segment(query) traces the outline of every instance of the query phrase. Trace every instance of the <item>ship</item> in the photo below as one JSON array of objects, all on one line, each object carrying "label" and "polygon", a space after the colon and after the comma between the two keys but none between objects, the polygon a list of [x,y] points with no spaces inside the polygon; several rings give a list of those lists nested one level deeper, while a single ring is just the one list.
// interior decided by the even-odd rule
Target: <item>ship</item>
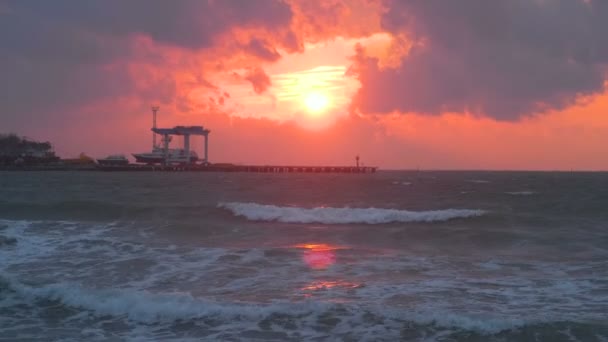
[{"label": "ship", "polygon": [[97,159],[97,163],[100,165],[126,165],[130,162],[129,161],[124,155],[120,154],[116,155],[111,155],[105,158],[99,159]]},{"label": "ship", "polygon": [[[160,107],[154,106],[152,109],[153,116],[152,135],[152,152],[136,153],[132,154],[135,158],[137,163],[154,164],[191,164],[199,161],[199,157],[195,151],[190,148],[190,135],[201,135],[205,137],[205,153],[203,162],[207,164],[207,143],[208,135],[210,131],[205,129],[201,126],[176,126],[172,128],[157,128],[156,123],[157,113]],[[169,148],[173,135],[183,136],[184,142],[184,148]],[[161,135],[161,139],[160,144],[157,144],[156,135]]]},{"label": "ship", "polygon": [[155,164],[165,164],[182,163],[195,162],[200,159],[195,151],[191,150],[189,154],[189,159],[186,155],[185,149],[167,149],[167,153],[165,156],[165,149],[158,147],[154,147],[152,152],[144,153],[138,153],[133,155],[138,163]]}]

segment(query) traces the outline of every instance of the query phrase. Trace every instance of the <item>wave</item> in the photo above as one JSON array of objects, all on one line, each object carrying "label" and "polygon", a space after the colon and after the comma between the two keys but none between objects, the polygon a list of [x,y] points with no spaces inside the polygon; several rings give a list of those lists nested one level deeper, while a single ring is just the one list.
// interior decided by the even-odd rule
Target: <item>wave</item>
[{"label": "wave", "polygon": [[532,191],[514,191],[510,192],[505,192],[505,194],[519,196],[527,196],[536,194],[536,192]]},{"label": "wave", "polygon": [[229,303],[215,302],[194,297],[188,293],[154,293],[142,290],[128,289],[89,289],[76,284],[65,283],[49,284],[38,287],[27,285],[5,275],[0,277],[0,289],[8,289],[32,303],[38,300],[51,300],[58,301],[67,306],[91,311],[98,316],[107,316],[124,317],[137,322],[149,323],[217,317],[230,321],[235,320],[258,321],[278,313],[299,317],[323,315],[333,311],[338,314],[354,317],[366,312],[394,320],[411,320],[421,324],[438,324],[444,326],[490,332],[503,330],[524,324],[524,320],[498,320],[445,315],[435,315],[431,313],[412,312],[412,315],[404,316],[401,310],[382,308],[366,308],[356,305],[343,305],[334,303],[313,301],[295,302],[279,302],[268,304],[257,304],[233,302]]},{"label": "wave", "polygon": [[[266,310],[261,310],[261,306],[253,305],[229,305],[198,299],[187,293],[157,294],[142,290],[126,289],[87,289],[77,284],[63,283],[44,285],[40,287],[35,287],[23,284],[9,277],[0,277],[0,284],[4,283],[9,288],[20,296],[32,302],[42,299],[58,301],[68,306],[92,311],[98,315],[124,316],[135,321],[148,323],[186,319],[193,319],[211,316],[224,316],[228,318],[260,319],[270,311],[278,309],[270,307]],[[293,312],[298,315],[301,312]]]},{"label": "wave", "polygon": [[471,180],[466,180],[466,182],[473,183],[483,184],[490,183],[490,181],[489,180],[477,179],[469,179]]},{"label": "wave", "polygon": [[520,317],[514,318],[483,315],[470,315],[442,310],[409,308],[405,309],[389,308],[385,305],[365,306],[349,303],[334,303],[314,301],[292,302],[275,302],[267,304],[259,304],[232,302],[216,302],[195,297],[188,293],[156,293],[132,289],[92,289],[69,283],[48,284],[37,287],[24,284],[10,277],[0,276],[0,293],[11,300],[0,302],[0,309],[5,305],[19,305],[15,295],[31,305],[38,302],[55,301],[65,306],[87,311],[92,315],[107,320],[109,316],[142,324],[171,323],[176,321],[211,320],[221,331],[236,330],[236,334],[260,328],[265,325],[280,329],[283,324],[290,330],[308,335],[322,333],[327,336],[328,328],[333,336],[353,334],[358,337],[363,333],[374,330],[375,338],[394,335],[392,340],[399,339],[404,331],[411,332],[437,333],[443,337],[450,331],[458,335],[464,331],[485,335],[499,334],[499,337],[510,337],[504,333],[514,334],[515,340],[526,335],[525,329],[532,329],[541,333],[557,329],[559,325],[590,324],[576,319],[563,320],[558,317]]},{"label": "wave", "polygon": [[459,218],[469,218],[483,215],[486,211],[475,209],[452,209],[421,211],[413,211],[393,209],[371,208],[348,208],[318,207],[314,208],[284,207],[251,203],[230,202],[217,204],[219,208],[227,209],[237,216],[241,216],[253,221],[275,221],[287,223],[311,223],[334,224],[350,224],[355,223],[376,224],[400,222],[439,222]]}]

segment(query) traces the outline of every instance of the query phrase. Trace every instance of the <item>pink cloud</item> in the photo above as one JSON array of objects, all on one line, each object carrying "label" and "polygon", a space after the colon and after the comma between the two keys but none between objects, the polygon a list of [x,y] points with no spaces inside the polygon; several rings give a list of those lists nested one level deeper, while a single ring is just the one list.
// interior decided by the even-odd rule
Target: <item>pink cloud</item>
[{"label": "pink cloud", "polygon": [[[608,124],[599,113],[605,112],[604,81],[608,48],[601,39],[608,8],[603,2],[571,3],[568,8],[554,8],[553,2],[523,2],[483,5],[489,21],[483,21],[473,0],[448,5],[439,1],[263,1],[257,2],[205,1],[183,1],[176,5],[161,1],[149,1],[150,11],[134,13],[135,4],[109,0],[86,8],[58,1],[38,6],[18,3],[0,14],[4,25],[12,29],[0,32],[2,58],[0,86],[3,129],[54,142],[60,154],[71,157],[83,151],[96,156],[119,152],[128,153],[150,149],[150,104],[160,104],[162,125],[203,124],[211,129],[211,160],[217,162],[330,165],[353,164],[355,155],[360,154],[364,163],[389,168],[529,168],[558,169],[608,167],[597,155],[604,155]],[[341,107],[332,109],[332,123],[313,130],[302,127],[304,112],[297,104],[281,113],[283,121],[255,116],[242,96],[280,108],[271,79],[277,73],[282,83],[299,82],[297,73],[323,66],[323,70],[346,70],[338,54],[354,54],[354,79],[343,79],[343,74],[326,79],[312,72],[310,76],[334,91]],[[382,31],[393,45],[385,51],[375,46],[371,37],[358,52],[345,47],[349,37],[363,37]],[[333,43],[341,49],[322,48]],[[562,22],[577,23],[563,28]],[[547,115],[529,117],[540,111]],[[298,90],[289,97],[299,98]]]}]

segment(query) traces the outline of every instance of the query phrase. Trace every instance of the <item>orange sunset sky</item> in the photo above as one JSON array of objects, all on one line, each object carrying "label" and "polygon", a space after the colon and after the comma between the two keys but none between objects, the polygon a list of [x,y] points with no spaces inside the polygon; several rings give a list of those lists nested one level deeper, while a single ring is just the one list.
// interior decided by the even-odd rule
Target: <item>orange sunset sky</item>
[{"label": "orange sunset sky", "polygon": [[[36,139],[52,141],[58,154],[68,158],[84,152],[97,158],[116,153],[128,154],[150,150],[151,105],[159,105],[158,126],[203,125],[210,130],[210,162],[268,164],[351,165],[357,153],[365,165],[376,165],[382,168],[591,170],[608,169],[608,96],[606,89],[608,51],[608,0],[522,0],[500,1],[472,0],[451,1],[439,0],[180,0],[34,1],[0,0],[0,132],[13,132]],[[200,148],[202,140],[193,142]]]}]

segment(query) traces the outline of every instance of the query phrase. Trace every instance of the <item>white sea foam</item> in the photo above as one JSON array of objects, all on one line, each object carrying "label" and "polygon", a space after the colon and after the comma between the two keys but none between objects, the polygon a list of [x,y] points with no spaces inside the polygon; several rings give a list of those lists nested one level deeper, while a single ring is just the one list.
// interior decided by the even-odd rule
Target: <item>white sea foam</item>
[{"label": "white sea foam", "polygon": [[[9,222],[13,228],[5,228],[1,234],[18,237],[19,243],[0,250],[0,260],[18,266],[26,255],[49,263],[40,265],[49,269],[32,278],[32,267],[0,269],[0,287],[7,283],[11,291],[2,292],[0,307],[18,311],[21,306],[35,306],[49,299],[83,312],[70,318],[79,332],[85,320],[92,320],[101,340],[111,338],[101,332],[107,330],[101,321],[125,321],[130,328],[129,334],[143,340],[167,340],[169,335],[156,335],[159,326],[169,327],[177,320],[197,320],[196,325],[203,326],[211,320],[218,335],[205,335],[208,340],[247,339],[247,331],[262,332],[260,326],[270,321],[272,332],[280,331],[296,340],[347,336],[362,340],[400,340],[402,329],[417,329],[419,323],[429,335],[447,333],[462,329],[490,334],[540,322],[576,321],[587,322],[605,317],[607,303],[604,282],[568,277],[567,272],[597,272],[600,261],[596,264],[532,263],[538,267],[528,270],[496,258],[466,262],[450,256],[417,257],[396,252],[359,256],[356,263],[338,262],[329,269],[312,272],[302,271],[302,251],[256,248],[252,249],[192,248],[162,244],[150,246],[131,243],[123,236],[104,235],[105,228],[87,229],[75,224],[72,234],[51,233],[35,224]],[[327,286],[309,289],[304,286],[324,280],[353,282],[364,286]],[[127,274],[115,272],[126,269],[122,261],[146,259],[153,263],[128,270]],[[92,329],[75,336],[74,340],[93,340],[95,333]],[[30,320],[41,319],[37,329],[49,329],[44,320],[28,312]],[[325,330],[321,322],[328,318],[339,322]],[[10,326],[21,324],[18,318],[10,318]],[[416,278],[392,278],[398,274],[412,275]],[[283,329],[281,323],[286,321],[294,326]],[[255,304],[238,302],[253,299]],[[345,298],[346,304],[334,304]],[[66,264],[72,260],[79,264]],[[603,280],[603,272],[597,278]],[[343,256],[351,257],[350,251]]]},{"label": "white sea foam", "polygon": [[483,215],[485,211],[474,209],[452,209],[421,211],[414,211],[393,209],[371,208],[350,208],[318,207],[314,208],[284,207],[251,203],[230,202],[218,204],[218,207],[226,209],[238,216],[242,216],[252,221],[276,221],[288,223],[312,223],[335,224],[346,224],[355,223],[378,224],[396,222],[435,222],[446,221],[451,219],[475,217]]},{"label": "white sea foam", "polygon": [[472,183],[476,183],[481,184],[490,183],[490,181],[481,179],[470,179],[472,180],[467,180],[467,182]]},{"label": "white sea foam", "polygon": [[7,282],[10,288],[17,294],[31,303],[37,300],[56,300],[68,306],[85,310],[99,317],[111,316],[116,317],[124,317],[131,321],[145,323],[172,322],[178,320],[187,320],[213,317],[220,320],[224,326],[237,326],[242,330],[246,330],[248,324],[252,327],[256,327],[258,323],[274,314],[297,316],[301,328],[314,326],[318,318],[329,314],[340,316],[342,322],[332,330],[338,334],[341,330],[352,329],[353,324],[361,327],[369,323],[365,318],[366,313],[389,320],[385,322],[392,330],[399,331],[399,327],[406,321],[422,324],[429,324],[478,331],[484,333],[493,333],[530,323],[530,319],[512,319],[485,317],[479,317],[437,312],[433,310],[406,310],[395,308],[339,304],[315,301],[293,302],[278,302],[270,304],[227,303],[215,302],[195,297],[188,293],[155,293],[130,289],[96,289],[84,288],[77,284],[63,283],[52,284],[36,287],[24,284],[14,279],[0,277],[0,281]]},{"label": "white sea foam", "polygon": [[[577,322],[576,315],[547,314],[540,317],[536,315],[470,314],[463,314],[440,305],[418,306],[401,308],[384,305],[361,305],[353,303],[342,304],[310,300],[297,302],[281,301],[265,304],[213,301],[194,296],[189,293],[157,293],[143,290],[111,288],[99,289],[88,288],[72,283],[60,283],[44,285],[39,287],[24,284],[12,279],[0,276],[0,281],[7,283],[14,292],[29,304],[41,300],[56,300],[69,307],[81,309],[89,313],[78,317],[88,317],[93,316],[107,320],[109,315],[115,319],[126,319],[131,327],[136,330],[136,326],[144,327],[150,324],[171,324],[176,321],[187,320],[211,319],[226,336],[237,336],[248,331],[259,331],[260,323],[269,320],[274,332],[283,331],[280,324],[287,319],[293,326],[288,332],[298,331],[300,337],[312,338],[323,332],[322,321],[328,318],[336,320],[336,325],[331,328],[331,336],[352,335],[368,337],[362,340],[388,340],[396,340],[404,326],[411,327],[411,323],[427,326],[431,335],[433,327],[439,328],[435,333],[448,332],[460,329],[487,334],[492,334],[532,324],[556,322],[563,317],[573,322]],[[139,333],[151,333],[144,329]]]},{"label": "white sea foam", "polygon": [[[331,330],[331,337],[352,334],[356,336],[372,331],[379,335],[369,334],[369,341],[380,335],[385,340],[399,340],[399,333],[404,326],[412,327],[411,323],[423,325],[431,330],[437,327],[437,333],[461,329],[491,334],[535,323],[565,321],[587,321],[598,316],[585,311],[585,303],[593,302],[597,306],[605,305],[605,300],[601,297],[586,298],[600,285],[587,281],[565,281],[560,277],[551,278],[549,282],[541,286],[528,279],[520,279],[508,276],[487,278],[488,273],[478,279],[463,275],[453,266],[437,269],[446,261],[417,258],[408,258],[391,266],[396,271],[427,269],[435,274],[432,278],[400,283],[377,283],[371,280],[362,287],[338,286],[314,290],[309,300],[303,301],[278,299],[269,303],[242,303],[235,299],[219,296],[220,292],[239,291],[254,293],[252,289],[261,286],[272,292],[268,284],[279,283],[281,287],[293,287],[309,277],[293,272],[270,276],[266,279],[251,277],[237,279],[228,285],[213,283],[218,289],[218,296],[194,294],[195,287],[189,287],[180,292],[170,289],[154,289],[151,283],[162,282],[191,271],[181,261],[176,265],[180,273],[163,275],[157,279],[148,278],[146,282],[138,285],[133,282],[100,288],[99,283],[88,286],[75,282],[45,284],[38,282],[19,282],[15,276],[0,275],[0,284],[6,283],[18,298],[0,300],[0,308],[19,306],[18,299],[29,305],[41,301],[52,300],[88,313],[82,318],[96,317],[105,320],[127,320],[130,326],[143,327],[158,323],[168,326],[179,320],[210,320],[218,324],[217,330],[226,334],[213,338],[220,341],[228,336],[239,337],[242,332],[259,330],[259,324],[267,320],[279,322],[271,324],[275,332],[280,330],[280,321],[287,320],[297,328],[290,328],[310,340],[319,334],[319,322],[328,317],[340,321]],[[466,290],[467,298],[438,299],[436,293],[454,293],[455,289]],[[356,296],[367,300],[335,305],[332,300],[343,296]],[[393,255],[370,263],[379,267],[395,263]],[[507,302],[491,307],[491,311],[486,311],[488,296]],[[547,294],[551,298],[566,298],[565,302],[556,301],[552,305],[546,302]],[[393,299],[394,295],[409,297],[404,303]],[[197,287],[204,287],[208,284],[200,279],[195,283]],[[469,313],[463,315],[459,308],[462,303]],[[490,260],[489,270],[494,272],[492,264],[500,261]],[[345,274],[344,269],[336,269],[334,274]],[[198,265],[197,272],[205,271]],[[149,339],[159,339],[152,334]],[[549,264],[541,269],[551,268]],[[559,310],[566,307],[572,310]],[[603,311],[598,317],[604,317]]]},{"label": "white sea foam", "polygon": [[6,248],[0,249],[0,257],[4,256],[5,260],[5,264],[0,264],[0,268],[9,264],[13,261],[19,263],[31,260],[45,258],[57,251],[65,250],[66,246],[75,247],[80,240],[87,239],[96,239],[115,225],[112,223],[108,224],[88,225],[88,229],[83,229],[83,225],[77,222],[65,221],[54,221],[0,220],[0,224],[7,227],[2,231],[2,235],[9,239],[15,239],[16,243]]},{"label": "white sea foam", "polygon": [[295,315],[331,308],[331,304],[316,302],[306,302],[294,306],[289,303],[264,305],[260,304],[220,303],[197,298],[188,293],[155,293],[143,290],[127,289],[95,289],[85,288],[77,284],[67,283],[50,284],[37,287],[24,284],[5,275],[0,280],[7,283],[12,290],[25,299],[32,301],[39,299],[57,300],[68,306],[89,310],[99,316],[109,315],[114,316],[124,316],[134,321],[150,323],[155,322],[172,321],[182,319],[193,319],[214,316],[231,319],[259,320],[275,312],[288,312]]}]

